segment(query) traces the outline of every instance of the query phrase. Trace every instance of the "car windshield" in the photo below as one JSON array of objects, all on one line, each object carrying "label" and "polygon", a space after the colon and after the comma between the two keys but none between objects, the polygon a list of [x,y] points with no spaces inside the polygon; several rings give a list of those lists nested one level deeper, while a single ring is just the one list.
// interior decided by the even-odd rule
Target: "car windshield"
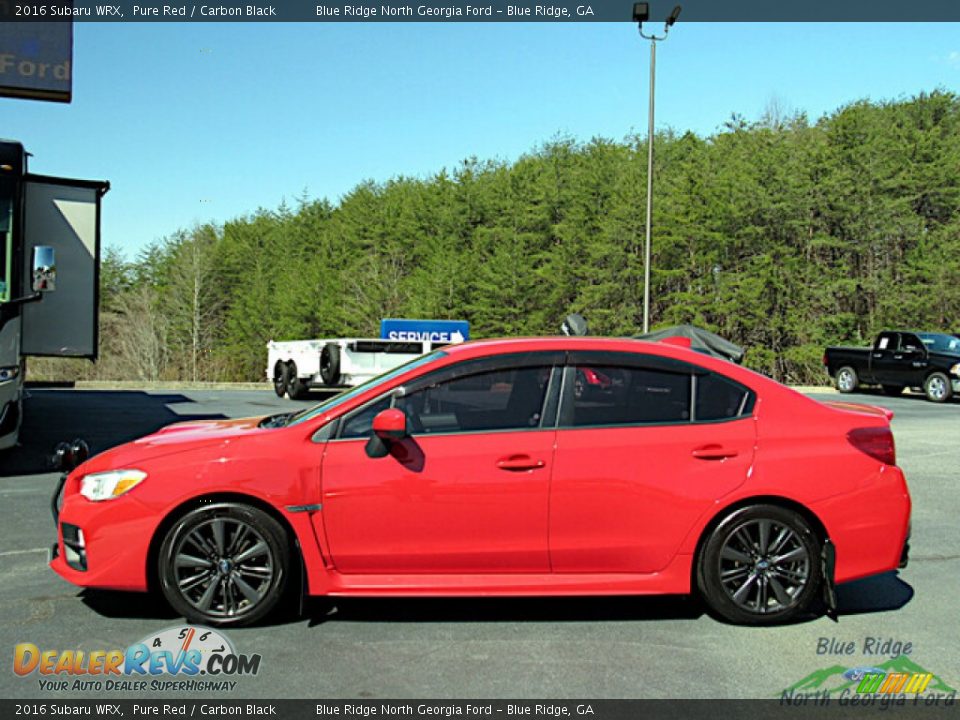
[{"label": "car windshield", "polygon": [[436,350],[430,353],[416,358],[410,361],[355,387],[336,395],[324,402],[291,415],[284,425],[289,426],[304,422],[345,402],[371,389],[386,383],[402,374],[447,355],[443,350]]},{"label": "car windshield", "polygon": [[957,336],[937,333],[920,333],[919,336],[925,347],[930,351],[947,353],[960,355],[960,340]]}]

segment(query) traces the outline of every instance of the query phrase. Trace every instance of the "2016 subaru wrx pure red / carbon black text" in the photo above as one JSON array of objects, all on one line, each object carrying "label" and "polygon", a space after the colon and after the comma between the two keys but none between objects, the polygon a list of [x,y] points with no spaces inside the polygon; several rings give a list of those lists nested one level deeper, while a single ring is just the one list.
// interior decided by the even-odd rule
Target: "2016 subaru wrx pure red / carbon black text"
[{"label": "2016 subaru wrx pure red / carbon black text", "polygon": [[[304,412],[261,419],[181,423],[102,453],[70,472],[57,499],[59,537],[52,569],[79,586],[141,591],[159,587],[173,607],[191,620],[214,625],[253,623],[274,608],[286,589],[300,588],[301,562],[307,593],[333,596],[555,595],[700,593],[713,612],[731,621],[756,624],[784,621],[807,611],[826,585],[893,570],[905,562],[911,502],[902,471],[896,466],[889,412],[868,406],[818,402],[736,365],[669,344],[583,337],[479,341],[435,351]],[[603,377],[586,393],[578,378]]]}]

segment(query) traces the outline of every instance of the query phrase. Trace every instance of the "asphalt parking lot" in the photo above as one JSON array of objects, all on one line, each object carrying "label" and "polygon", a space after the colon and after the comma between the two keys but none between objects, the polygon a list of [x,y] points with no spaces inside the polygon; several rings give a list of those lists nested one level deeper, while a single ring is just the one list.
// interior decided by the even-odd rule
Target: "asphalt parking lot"
[{"label": "asphalt parking lot", "polygon": [[[471,599],[309,601],[304,618],[291,616],[267,626],[227,631],[239,651],[263,656],[259,675],[240,679],[232,698],[486,698],[771,698],[813,673],[835,666],[881,665],[890,655],[865,655],[864,646],[879,648],[885,640],[911,645],[909,659],[953,688],[960,688],[960,644],[956,628],[956,600],[960,595],[960,559],[956,532],[960,502],[954,486],[960,475],[960,401],[936,406],[915,395],[896,398],[864,394],[844,398],[892,408],[899,461],[908,476],[914,502],[911,565],[900,572],[839,587],[839,622],[824,617],[784,627],[757,629],[726,625],[703,613],[695,602],[681,598]],[[309,404],[280,400],[268,391],[84,391],[35,389],[27,402],[23,446],[0,458],[0,658],[7,669],[0,672],[0,698],[131,697],[124,693],[41,691],[36,674],[19,678],[10,669],[15,644],[28,641],[43,649],[120,650],[148,635],[181,623],[159,600],[136,594],[81,592],[46,568],[46,550],[55,537],[49,499],[57,477],[45,470],[45,456],[57,441],[82,436],[98,451],[182,419],[263,415]],[[825,639],[856,644],[851,656],[817,654]],[[137,697],[168,697],[177,693],[140,692]]]}]

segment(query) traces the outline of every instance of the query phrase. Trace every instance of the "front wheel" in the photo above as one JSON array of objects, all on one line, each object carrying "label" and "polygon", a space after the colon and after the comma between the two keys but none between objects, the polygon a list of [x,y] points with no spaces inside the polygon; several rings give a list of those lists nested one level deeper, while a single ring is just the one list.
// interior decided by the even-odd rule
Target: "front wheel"
[{"label": "front wheel", "polygon": [[927,398],[930,402],[942,403],[946,402],[952,397],[952,388],[950,379],[944,373],[936,372],[928,376],[924,384],[924,391]]},{"label": "front wheel", "polygon": [[765,625],[786,622],[808,612],[821,584],[821,542],[804,517],[797,512],[773,505],[755,505],[739,509],[724,519],[711,533],[703,547],[698,564],[698,586],[703,599],[713,612],[725,619],[738,624]]},{"label": "front wheel", "polygon": [[837,389],[842,393],[850,393],[856,390],[859,384],[859,379],[855,369],[849,366],[844,366],[837,371],[836,378]]},{"label": "front wheel", "polygon": [[290,559],[284,530],[276,520],[258,508],[236,503],[217,503],[196,508],[177,520],[166,534],[159,553],[158,575],[164,596],[173,608],[192,622],[214,626],[239,626],[254,623],[272,611],[283,596],[289,573]]}]

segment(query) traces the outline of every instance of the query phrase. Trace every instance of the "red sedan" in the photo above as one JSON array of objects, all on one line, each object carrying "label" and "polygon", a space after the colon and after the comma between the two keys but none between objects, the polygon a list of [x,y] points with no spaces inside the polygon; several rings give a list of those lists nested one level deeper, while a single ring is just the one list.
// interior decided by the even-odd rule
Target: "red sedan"
[{"label": "red sedan", "polygon": [[[905,564],[911,502],[903,473],[896,465],[889,411],[867,406],[818,402],[744,368],[670,344],[613,339],[564,337],[471,342],[438,350],[303,412],[267,418],[180,423],[100,454],[70,472],[59,494],[58,544],[51,567],[79,586],[142,591],[159,588],[178,613],[208,625],[240,625],[262,619],[290,589],[313,595],[370,596],[700,594],[714,614],[736,623],[778,623],[810,612],[823,591],[838,583],[892,570]],[[577,377],[606,377],[604,392],[577,393]]]}]

